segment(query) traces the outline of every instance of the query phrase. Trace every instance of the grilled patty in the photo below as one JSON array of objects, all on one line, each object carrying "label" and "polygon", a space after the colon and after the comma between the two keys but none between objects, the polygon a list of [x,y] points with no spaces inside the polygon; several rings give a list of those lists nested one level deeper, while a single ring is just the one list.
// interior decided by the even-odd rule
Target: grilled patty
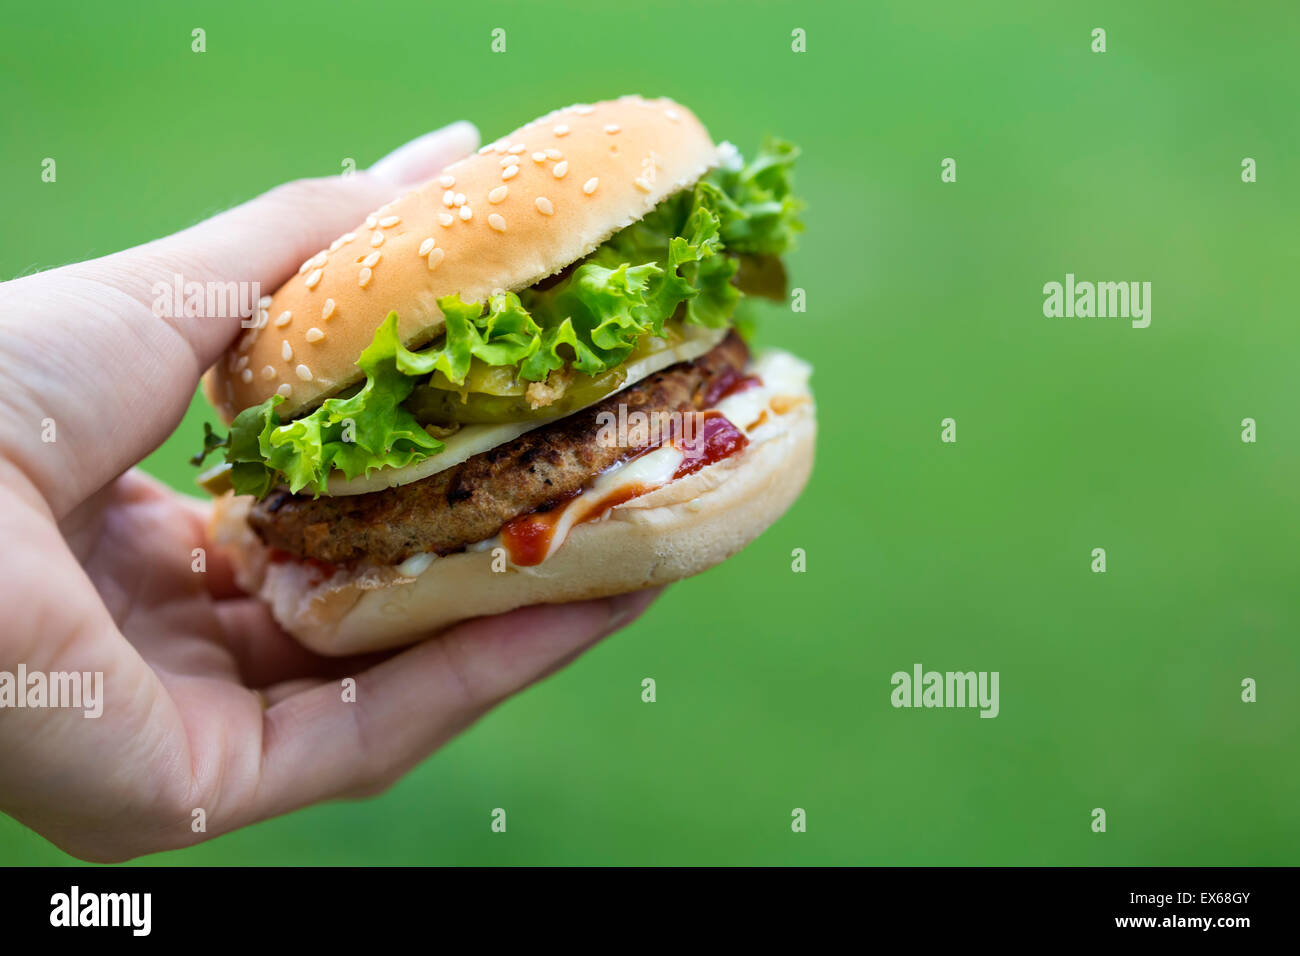
[{"label": "grilled patty", "polygon": [[315,498],[276,491],[255,505],[248,520],[265,544],[298,557],[339,564],[366,558],[378,564],[396,564],[419,553],[448,554],[495,535],[507,521],[576,493],[596,475],[638,451],[636,447],[608,447],[600,441],[600,415],[626,405],[627,413],[682,413],[709,407],[711,392],[743,370],[749,351],[734,331],[718,346],[694,361],[673,365],[598,403],[417,482],[362,495]]}]

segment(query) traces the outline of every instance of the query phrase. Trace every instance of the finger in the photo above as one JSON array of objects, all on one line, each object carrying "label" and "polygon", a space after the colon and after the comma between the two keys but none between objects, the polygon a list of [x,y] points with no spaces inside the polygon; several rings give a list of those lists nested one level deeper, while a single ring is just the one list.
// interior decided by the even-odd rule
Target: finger
[{"label": "finger", "polygon": [[477,149],[479,138],[477,130],[471,123],[461,121],[442,129],[431,131],[397,148],[371,166],[370,173],[381,180],[407,185],[420,184],[430,179],[453,161]]},{"label": "finger", "polygon": [[265,713],[260,818],[351,792],[368,792],[395,779],[501,700],[544,677],[606,635],[636,618],[658,593],[657,589],[595,601],[525,608],[508,614],[469,621],[403,652],[356,676],[355,702],[346,702],[337,683],[326,684],[280,701]]}]

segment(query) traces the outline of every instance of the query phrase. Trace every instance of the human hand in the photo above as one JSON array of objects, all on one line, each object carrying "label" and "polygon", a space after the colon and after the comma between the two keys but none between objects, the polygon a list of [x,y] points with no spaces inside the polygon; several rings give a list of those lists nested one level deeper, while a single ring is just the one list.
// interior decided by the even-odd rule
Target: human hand
[{"label": "human hand", "polygon": [[[194,843],[321,800],[377,793],[508,696],[567,664],[600,638],[635,618],[655,596],[648,592],[577,604],[536,607],[467,622],[401,652],[360,658],[323,658],[298,645],[275,624],[265,604],[238,591],[229,565],[206,538],[208,505],[173,492],[131,468],[177,427],[201,374],[240,332],[237,318],[158,318],[151,308],[153,284],[178,274],[197,282],[253,281],[273,290],[305,259],[378,206],[477,146],[477,132],[463,122],[427,135],[352,176],[294,182],[177,234],[124,252],[0,284],[0,360],[7,374],[0,411],[0,596],[7,618],[0,632],[0,674],[102,673],[102,716],[86,720],[81,709],[0,709],[0,808],[66,850],[87,860],[110,861]],[[356,677],[355,703],[344,702],[339,680]],[[206,552],[206,573],[191,570],[196,547]]]}]

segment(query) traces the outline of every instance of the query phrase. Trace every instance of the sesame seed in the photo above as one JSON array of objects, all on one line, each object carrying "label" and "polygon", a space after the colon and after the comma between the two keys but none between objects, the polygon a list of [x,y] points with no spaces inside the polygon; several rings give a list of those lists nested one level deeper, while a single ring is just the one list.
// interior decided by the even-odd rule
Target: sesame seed
[{"label": "sesame seed", "polygon": [[343,243],[342,236],[334,240],[330,243],[329,250],[332,253],[336,251]]},{"label": "sesame seed", "polygon": [[440,224],[444,227],[450,227],[455,222],[453,215],[446,213],[441,213],[438,217]]},{"label": "sesame seed", "polygon": [[590,195],[596,190],[599,184],[599,181],[597,177],[593,177],[583,184],[583,190],[585,194]]},{"label": "sesame seed", "polygon": [[371,235],[370,244],[373,247],[377,247],[384,242],[384,234],[380,232],[376,232]]},{"label": "sesame seed", "polygon": [[320,282],[322,275],[322,270],[318,268],[314,270],[306,277],[305,282],[306,287],[310,290],[315,288]]},{"label": "sesame seed", "polygon": [[249,360],[249,356],[244,356],[239,358],[234,367],[236,371],[242,370],[248,366]]},{"label": "sesame seed", "polygon": [[314,343],[319,341],[325,337],[325,334],[318,328],[312,326],[305,335],[305,340],[310,343]]},{"label": "sesame seed", "polygon": [[535,200],[535,205],[537,209],[541,214],[549,216],[553,214],[554,208],[550,200],[546,197],[542,196],[538,196]]},{"label": "sesame seed", "polygon": [[[258,329],[264,328],[269,320],[270,315],[267,309],[264,308],[259,311],[259,318],[257,328]],[[254,338],[256,333],[254,332]]]},{"label": "sesame seed", "polygon": [[291,311],[286,310],[277,317],[274,323],[275,327],[284,327],[291,321],[292,315]]},{"label": "sesame seed", "polygon": [[504,142],[498,142],[493,144],[493,149],[497,154],[504,153],[506,148]]},{"label": "sesame seed", "polygon": [[259,298],[258,305],[260,309],[268,309],[272,300],[270,295],[264,295]]},{"label": "sesame seed", "polygon": [[292,391],[291,386],[287,383],[283,383],[277,389],[277,394],[283,397],[289,397]]},{"label": "sesame seed", "polygon": [[391,215],[378,220],[381,228],[389,228],[400,223],[401,220],[399,216]]},{"label": "sesame seed", "polygon": [[282,357],[286,362],[291,361],[293,357],[293,350],[291,345],[287,340],[282,340],[282,347],[281,351]]},{"label": "sesame seed", "polygon": [[236,350],[241,351],[241,352],[246,350],[252,345],[254,340],[250,332],[241,337]]},{"label": "sesame seed", "polygon": [[442,201],[444,206],[451,208],[455,202],[455,192],[448,190],[443,194]]},{"label": "sesame seed", "polygon": [[594,107],[586,104],[581,104],[574,106],[574,112],[580,115],[589,115],[594,112]]},{"label": "sesame seed", "polygon": [[345,243],[352,242],[356,237],[356,232],[347,232],[342,238]]},{"label": "sesame seed", "polygon": [[317,268],[323,267],[328,262],[328,253],[326,250],[322,250],[313,258],[312,262],[313,266]]},{"label": "sesame seed", "polygon": [[298,274],[304,274],[312,268],[312,258],[307,258],[300,266],[298,270]]},{"label": "sesame seed", "polygon": [[246,368],[241,371],[241,380],[246,384],[251,382],[253,378],[253,373],[250,369]]},{"label": "sesame seed", "polygon": [[652,188],[650,183],[643,177],[637,177],[634,182],[638,189],[646,193],[651,192]]},{"label": "sesame seed", "polygon": [[464,221],[469,221],[472,217],[472,211],[471,206],[465,205],[460,207],[460,218]]},{"label": "sesame seed", "polygon": [[506,199],[508,194],[508,187],[504,185],[495,188],[489,192],[488,197],[490,203],[497,204]]},{"label": "sesame seed", "polygon": [[[455,184],[455,176],[446,173],[439,178],[439,184],[444,188],[449,188]],[[480,148],[479,152],[480,154],[490,150],[490,146]]]},{"label": "sesame seed", "polygon": [[328,320],[333,314],[335,310],[335,301],[331,298],[327,298],[322,310],[322,320]]},{"label": "sesame seed", "polygon": [[502,157],[499,163],[500,166],[505,167],[511,165],[518,165],[519,160],[517,155],[507,155]]},{"label": "sesame seed", "polygon": [[553,160],[558,160],[563,158],[563,154],[559,149],[553,148],[548,148],[545,152],[546,157]]},{"label": "sesame seed", "polygon": [[570,127],[565,124],[559,124],[554,128],[553,132],[555,136],[560,137],[567,135],[570,131]]},{"label": "sesame seed", "polygon": [[462,193],[456,193],[455,198],[455,206],[459,207],[465,205],[466,201],[467,201],[465,195]]},{"label": "sesame seed", "polygon": [[515,155],[525,152],[526,146],[521,143],[517,143],[509,148],[508,152]]},{"label": "sesame seed", "polygon": [[310,369],[305,364],[300,364],[295,367],[295,372],[298,378],[303,381],[312,381],[313,375]]},{"label": "sesame seed", "polygon": [[680,115],[676,109],[665,109],[664,114],[670,121],[675,122],[679,121]]},{"label": "sesame seed", "polygon": [[[479,156],[493,150],[493,144],[488,144],[479,148],[478,152]],[[447,183],[443,183],[444,186],[451,185]],[[445,179],[451,177],[442,177]]]},{"label": "sesame seed", "polygon": [[620,132],[621,127],[617,124],[612,123],[604,125],[604,132],[611,135]]},{"label": "sesame seed", "polygon": [[421,256],[427,256],[431,250],[435,247],[436,243],[435,239],[432,237],[427,237],[421,244],[418,250],[418,254]]},{"label": "sesame seed", "polygon": [[265,365],[261,371],[261,377],[265,380],[270,380],[276,377],[277,374],[275,368],[271,365]]},{"label": "sesame seed", "polygon": [[363,288],[367,287],[372,277],[372,270],[368,267],[364,267],[360,270],[359,277],[359,286]]},{"label": "sesame seed", "polygon": [[427,264],[429,271],[433,271],[441,262],[445,255],[445,251],[440,248],[435,248],[427,255]]},{"label": "sesame seed", "polygon": [[489,215],[488,220],[490,227],[497,231],[502,232],[506,231],[507,226],[504,218],[498,214],[494,213]]},{"label": "sesame seed", "polygon": [[514,177],[518,172],[520,168],[516,165],[512,165],[503,170],[501,177],[502,181],[506,181]]},{"label": "sesame seed", "polygon": [[363,264],[364,266],[373,268],[380,261],[382,254],[378,250],[370,254],[363,259]]},{"label": "sesame seed", "polygon": [[561,161],[554,166],[552,170],[553,176],[558,179],[563,178],[567,172],[568,166],[566,161]]},{"label": "sesame seed", "polygon": [[365,220],[365,224],[368,228],[372,229],[376,228],[377,221],[375,216],[372,214],[367,216]]},{"label": "sesame seed", "polygon": [[532,160],[536,163],[543,163],[546,158],[546,153],[542,151],[531,153]]}]

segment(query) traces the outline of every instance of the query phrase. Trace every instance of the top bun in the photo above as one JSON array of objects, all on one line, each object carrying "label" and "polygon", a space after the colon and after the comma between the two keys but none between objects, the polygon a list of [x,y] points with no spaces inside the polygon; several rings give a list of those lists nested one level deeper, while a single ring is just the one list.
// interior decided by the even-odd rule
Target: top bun
[{"label": "top bun", "polygon": [[286,400],[277,408],[281,418],[293,418],[362,379],[357,360],[390,310],[398,312],[401,341],[414,349],[440,334],[445,321],[434,300],[457,292],[465,302],[528,287],[591,252],[614,233],[641,218],[666,197],[696,183],[718,160],[707,130],[689,110],[669,100],[624,96],[617,100],[563,108],[534,121],[452,165],[423,186],[383,206],[311,259],[262,306],[259,326],[244,333],[206,376],[206,392],[225,420],[279,392]]}]

